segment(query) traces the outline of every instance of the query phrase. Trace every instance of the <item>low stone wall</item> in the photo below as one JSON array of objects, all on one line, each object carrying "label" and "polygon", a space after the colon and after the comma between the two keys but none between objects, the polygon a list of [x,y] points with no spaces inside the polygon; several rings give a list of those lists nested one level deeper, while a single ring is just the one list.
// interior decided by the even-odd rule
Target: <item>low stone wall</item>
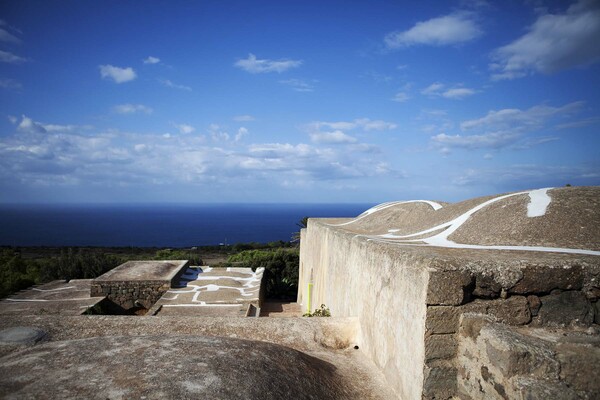
[{"label": "low stone wall", "polygon": [[91,288],[91,296],[105,296],[114,303],[126,310],[133,308],[138,303],[148,310],[157,301],[161,298],[164,293],[169,290],[171,285],[163,282],[149,281],[110,281],[112,282],[92,283]]},{"label": "low stone wall", "polygon": [[[104,296],[109,300],[126,310],[133,308],[138,304],[149,310],[165,293],[178,282],[187,269],[189,262],[185,260],[176,261],[145,261],[125,263],[92,281],[90,291],[92,297],[99,296]],[[143,279],[144,276],[150,276],[152,279]],[[114,279],[117,275],[120,279]]]},{"label": "low stone wall", "polygon": [[584,331],[577,331],[562,329],[526,328],[510,326],[496,322],[494,318],[477,314],[463,314],[460,322],[458,354],[457,358],[458,372],[458,393],[461,398],[479,398],[503,400],[515,398],[538,399],[595,399],[600,397],[600,371],[597,367],[600,363],[600,336]]}]

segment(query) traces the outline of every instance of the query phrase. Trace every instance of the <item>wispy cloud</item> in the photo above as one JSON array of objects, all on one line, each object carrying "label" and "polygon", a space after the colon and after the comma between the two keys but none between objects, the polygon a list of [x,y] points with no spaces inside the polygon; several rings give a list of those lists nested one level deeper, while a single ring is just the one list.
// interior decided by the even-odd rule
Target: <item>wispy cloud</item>
[{"label": "wispy cloud", "polygon": [[493,63],[489,65],[492,72],[492,79],[498,80],[519,78],[537,72],[548,74],[578,66],[591,64],[600,61],[600,46],[597,45],[600,40],[600,8],[597,1],[581,0],[571,6],[562,14],[542,14],[534,23],[526,34],[513,42],[494,51],[492,55]]},{"label": "wispy cloud", "polygon": [[240,127],[237,132],[234,139],[236,141],[234,142],[239,142],[245,136],[249,134],[248,129],[244,127]]},{"label": "wispy cloud", "polygon": [[262,59],[258,59],[255,55],[250,53],[246,59],[241,59],[235,62],[234,65],[235,66],[251,73],[263,73],[276,72],[280,73],[290,69],[299,67],[302,63],[302,60],[282,59],[276,60]]},{"label": "wispy cloud", "polygon": [[255,119],[255,117],[250,115],[239,115],[233,117],[233,120],[239,122],[245,122],[254,121]]},{"label": "wispy cloud", "polygon": [[583,102],[573,102],[560,107],[554,107],[546,105],[540,105],[534,106],[526,110],[512,109],[491,110],[483,117],[476,119],[464,121],[460,124],[461,130],[466,130],[478,128],[491,129],[525,129],[529,130],[541,127],[545,123],[552,117],[557,116],[573,114],[581,110],[584,104]]},{"label": "wispy cloud", "polygon": [[160,62],[161,61],[159,58],[151,56],[150,56],[143,60],[144,65],[145,64],[156,64]]},{"label": "wispy cloud", "polygon": [[472,89],[468,88],[451,88],[441,93],[442,97],[448,98],[451,99],[462,99],[466,97],[470,96],[476,93],[476,91]]},{"label": "wispy cloud", "polygon": [[568,183],[577,184],[596,184],[600,175],[600,170],[596,167],[583,165],[579,166],[563,165],[515,164],[501,167],[493,168],[466,169],[452,179],[452,183],[458,185],[476,185],[493,183],[502,186],[507,185],[508,190],[515,190],[515,182],[518,182],[521,188],[543,187],[554,186],[559,182],[564,185]]},{"label": "wispy cloud", "polygon": [[160,83],[167,87],[181,90],[188,91],[192,91],[192,89],[191,87],[179,84],[177,84],[169,80],[159,80]]},{"label": "wispy cloud", "polygon": [[391,100],[397,102],[404,102],[410,99],[410,97],[407,93],[403,92],[397,92]]},{"label": "wispy cloud", "polygon": [[130,81],[135,79],[137,75],[134,70],[130,67],[124,68],[117,67],[110,65],[100,65],[99,68],[102,79],[108,79],[112,80],[116,83],[122,83]]},{"label": "wispy cloud", "polygon": [[6,29],[0,28],[0,41],[1,41],[14,44],[20,44],[21,40],[7,31]]},{"label": "wispy cloud", "polygon": [[520,138],[520,134],[513,132],[493,132],[480,135],[473,135],[465,136],[457,134],[458,135],[449,135],[442,133],[432,137],[432,141],[437,144],[443,146],[444,152],[447,152],[447,147],[452,147],[468,149],[479,149],[483,148],[496,149],[505,147],[516,142]]},{"label": "wispy cloud", "polygon": [[448,87],[444,84],[437,82],[430,85],[422,90],[421,93],[428,96],[435,97],[443,97],[445,98],[459,100],[464,98],[475,94],[476,90],[459,86]]},{"label": "wispy cloud", "polygon": [[8,63],[13,64],[20,64],[25,62],[28,61],[27,59],[19,56],[7,51],[4,51],[0,50],[0,62]]},{"label": "wispy cloud", "polygon": [[312,142],[322,144],[336,144],[353,143],[357,142],[357,139],[351,136],[350,136],[339,130],[328,132],[314,132],[309,134]]},{"label": "wispy cloud", "polygon": [[113,108],[114,112],[121,114],[129,114],[140,113],[151,114],[153,111],[153,109],[147,106],[140,104],[132,104],[126,103],[128,104],[123,104],[117,105]]},{"label": "wispy cloud", "polygon": [[[51,124],[42,123],[34,120],[22,114],[21,122],[17,126],[17,130],[21,132],[32,133],[66,133],[73,132],[77,130],[84,130],[92,128],[87,126],[67,125]],[[11,122],[15,124],[19,121],[15,118],[11,118]]]},{"label": "wispy cloud", "polygon": [[360,129],[366,131],[370,131],[375,130],[379,131],[396,129],[397,125],[394,123],[388,122],[381,120],[372,120],[368,118],[360,118],[352,121],[339,121],[335,122],[315,121],[309,124],[309,128],[314,129],[319,129],[324,127],[336,130],[345,130]]},{"label": "wispy cloud", "polygon": [[483,117],[476,119],[464,121],[460,124],[461,131],[477,131],[473,134],[457,134],[451,135],[443,133],[432,136],[431,140],[436,147],[440,148],[443,153],[447,153],[452,148],[459,148],[471,150],[476,149],[499,149],[509,147],[516,150],[524,149],[557,140],[557,137],[545,136],[527,137],[526,135],[532,132],[538,131],[549,125],[557,118],[569,118],[582,109],[583,102],[573,102],[560,107],[553,107],[545,105],[538,105],[525,110],[513,109],[491,110]]},{"label": "wispy cloud", "polygon": [[[213,190],[215,185],[252,184],[261,181],[267,182],[271,185],[283,185],[293,182],[340,184],[342,180],[375,176],[402,176],[378,156],[373,157],[371,148],[352,143],[343,147],[322,145],[316,146],[303,143],[253,143],[245,146],[240,140],[248,134],[246,128],[240,127],[234,137],[221,135],[224,131],[218,126],[209,127],[217,134],[216,139],[238,141],[236,146],[222,146],[221,142],[214,146],[206,145],[205,139],[199,135],[139,134],[130,132],[123,134],[113,131],[82,134],[79,127],[65,125],[60,131],[59,125],[41,124],[23,116],[16,133],[0,137],[0,182],[19,181],[31,186],[42,185],[77,186],[83,188],[87,185],[103,188],[148,185],[154,186],[179,184],[194,185],[208,184]],[[189,126],[184,124],[177,127]]]},{"label": "wispy cloud", "polygon": [[11,79],[0,79],[0,88],[8,89],[17,90],[21,89],[22,87],[21,83],[15,80]]},{"label": "wispy cloud", "polygon": [[178,129],[180,133],[185,134],[189,134],[194,132],[196,130],[195,129],[192,125],[186,124],[173,124],[174,127]]},{"label": "wispy cloud", "polygon": [[311,92],[314,90],[314,86],[311,84],[303,80],[297,79],[290,79],[286,80],[280,80],[279,83],[289,86],[295,91],[302,92]]},{"label": "wispy cloud", "polygon": [[405,31],[398,31],[387,34],[384,39],[386,46],[391,49],[401,48],[416,45],[434,45],[439,46],[457,44],[470,41],[481,35],[482,31],[476,22],[473,13],[462,11],[416,23],[412,28]]}]

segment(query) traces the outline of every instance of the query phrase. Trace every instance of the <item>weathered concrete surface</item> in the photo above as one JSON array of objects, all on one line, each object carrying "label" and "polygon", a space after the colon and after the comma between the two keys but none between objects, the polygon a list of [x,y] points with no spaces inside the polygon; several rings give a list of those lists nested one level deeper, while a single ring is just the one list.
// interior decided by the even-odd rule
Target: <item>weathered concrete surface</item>
[{"label": "weathered concrete surface", "polygon": [[15,315],[25,315],[32,314],[43,315],[47,314],[62,315],[78,315],[93,307],[104,299],[100,296],[94,297],[90,297],[90,290],[91,280],[87,279],[74,279],[68,282],[57,280],[43,285],[35,286],[26,290],[23,290],[7,298],[0,301],[0,315],[14,314]]},{"label": "weathered concrete surface", "polygon": [[283,346],[262,342],[228,338],[193,336],[155,336],[121,337],[116,336],[48,343],[5,356],[0,363],[0,395],[17,397],[80,398],[145,398],[153,399],[174,398],[281,399],[285,398],[306,399],[357,399],[357,395],[337,372],[335,366],[322,360]]},{"label": "weathered concrete surface", "polygon": [[[41,393],[42,385],[18,377],[29,376],[42,380],[55,381],[50,389],[66,392],[47,393],[46,397],[137,398],[141,396],[171,398],[287,398],[307,398],[390,399],[395,398],[376,369],[359,350],[354,349],[358,328],[354,319],[334,318],[213,318],[90,316],[55,318],[48,316],[8,316],[2,321],[6,326],[28,325],[47,331],[50,343],[29,348],[0,346],[0,366],[6,366],[7,371],[0,382],[0,397],[9,391],[22,390],[21,395]],[[236,342],[236,338],[262,341],[258,342]],[[205,383],[204,377],[214,375],[218,378]],[[30,373],[29,362],[38,362]],[[225,388],[239,388],[239,392],[230,392]],[[189,392],[190,388],[204,391],[200,393]],[[125,391],[110,392],[110,387]],[[253,381],[256,392],[248,386]]]},{"label": "weathered concrete surface", "polygon": [[302,231],[301,246],[300,287],[298,301],[306,309],[309,301],[307,287],[309,282],[314,283],[311,308],[316,308],[321,304],[327,305],[334,317],[358,317],[361,330],[359,342],[360,347],[382,371],[391,386],[403,400],[420,398],[424,376],[422,367],[425,354],[424,342],[427,286],[428,280],[427,261],[406,252],[402,252],[381,243],[369,242],[342,231],[334,230],[321,222],[310,219],[308,231]]},{"label": "weathered concrete surface", "polygon": [[187,268],[188,260],[162,260],[160,261],[129,261],[107,272],[94,280],[96,282],[123,281],[158,281],[171,283],[182,271],[183,269]]},{"label": "weathered concrete surface", "polygon": [[[305,309],[310,301],[312,309],[323,303],[330,308],[332,315],[358,317],[361,329],[360,345],[382,371],[398,396],[404,399],[449,398],[455,394],[457,370],[456,358],[458,322],[462,313],[473,312],[488,314],[507,324],[516,325],[576,325],[587,327],[597,320],[600,295],[600,187],[547,189],[480,198],[454,204],[421,201],[385,204],[374,208],[353,219],[310,219],[306,230],[301,233],[300,286],[297,300]],[[585,218],[570,217],[580,212]],[[409,372],[406,365],[414,366]]]},{"label": "weathered concrete surface", "polygon": [[262,301],[261,291],[264,268],[253,271],[249,268],[233,268],[189,267],[180,277],[174,288],[167,290],[149,311],[150,315],[191,315],[206,316],[219,314],[244,317],[250,304],[260,308]]},{"label": "weathered concrete surface", "polygon": [[0,330],[0,345],[27,345],[34,344],[43,339],[47,334],[46,332],[40,329],[28,327],[17,326]]}]

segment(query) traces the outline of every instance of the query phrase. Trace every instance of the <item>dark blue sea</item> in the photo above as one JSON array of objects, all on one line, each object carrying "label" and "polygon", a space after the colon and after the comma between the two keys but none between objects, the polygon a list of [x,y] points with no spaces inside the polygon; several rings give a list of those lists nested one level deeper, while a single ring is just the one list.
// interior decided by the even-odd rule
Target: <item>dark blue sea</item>
[{"label": "dark blue sea", "polygon": [[355,217],[374,204],[228,204],[170,205],[0,205],[0,245],[23,246],[97,246],[184,247],[251,242],[289,241],[294,233],[300,229],[295,225],[304,217]]}]

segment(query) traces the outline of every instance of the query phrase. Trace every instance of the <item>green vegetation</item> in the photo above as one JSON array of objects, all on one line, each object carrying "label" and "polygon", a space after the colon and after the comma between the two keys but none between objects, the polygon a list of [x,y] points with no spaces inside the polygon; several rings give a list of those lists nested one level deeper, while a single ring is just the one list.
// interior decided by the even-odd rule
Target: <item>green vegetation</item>
[{"label": "green vegetation", "polygon": [[268,271],[265,276],[268,296],[272,295],[278,298],[295,298],[297,290],[298,272],[298,250],[289,242],[278,241],[269,243],[242,243],[231,245],[209,246],[201,246],[189,248],[174,248],[102,247],[0,247],[0,299],[35,284],[42,284],[53,280],[88,279],[94,278],[129,260],[172,260],[181,259],[190,260],[192,265],[210,265],[214,267],[232,266],[265,267]]},{"label": "green vegetation", "polygon": [[259,250],[245,250],[228,258],[226,266],[248,267],[254,270],[261,267],[265,268],[265,274],[263,278],[265,282],[266,290],[266,294],[267,298],[288,299],[295,300],[298,288],[299,252],[297,248]]},{"label": "green vegetation", "polygon": [[[295,224],[301,229],[299,230],[307,228],[308,224],[308,221],[309,217],[305,216],[297,223]],[[298,244],[299,246],[300,238],[300,231],[296,232],[292,235],[292,242]]]},{"label": "green vegetation", "polygon": [[316,310],[312,313],[308,312],[302,315],[305,317],[330,317],[331,315],[329,308],[327,307],[323,304],[321,304],[320,308],[314,309]]}]

